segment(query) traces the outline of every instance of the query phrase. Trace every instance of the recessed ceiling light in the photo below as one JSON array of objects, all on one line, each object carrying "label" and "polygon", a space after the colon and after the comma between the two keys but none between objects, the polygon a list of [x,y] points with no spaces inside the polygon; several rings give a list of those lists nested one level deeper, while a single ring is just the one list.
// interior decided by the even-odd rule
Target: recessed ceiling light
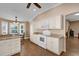
[{"label": "recessed ceiling light", "polygon": [[73,14],[75,15],[79,15],[79,13],[75,13],[77,14]]},{"label": "recessed ceiling light", "polygon": [[36,9],[33,9],[33,11],[36,11]]}]

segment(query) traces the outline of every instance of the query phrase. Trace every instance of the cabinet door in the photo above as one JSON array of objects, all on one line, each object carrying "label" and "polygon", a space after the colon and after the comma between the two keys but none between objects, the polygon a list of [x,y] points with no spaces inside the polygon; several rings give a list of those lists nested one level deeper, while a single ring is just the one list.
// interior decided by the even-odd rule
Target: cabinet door
[{"label": "cabinet door", "polygon": [[36,39],[35,35],[31,35],[30,39],[34,44],[35,42],[35,37]]},{"label": "cabinet door", "polygon": [[39,25],[35,27],[38,29],[48,29],[48,24],[49,26],[48,21],[50,20],[41,20],[36,23],[34,24]]},{"label": "cabinet door", "polygon": [[34,43],[37,44],[38,44],[38,39],[39,39],[38,35],[32,35],[30,40]]},{"label": "cabinet door", "polygon": [[53,17],[53,18],[49,20],[49,29],[61,29],[62,27],[62,16],[60,15],[56,16]]},{"label": "cabinet door", "polygon": [[49,21],[48,23],[49,20],[43,20],[43,22],[41,28],[44,29],[48,29],[49,25]]},{"label": "cabinet door", "polygon": [[58,40],[59,39],[55,38],[51,37],[53,38],[49,37],[47,39],[47,49],[57,54],[58,54],[59,48],[58,43],[59,45]]},{"label": "cabinet door", "polygon": [[33,40],[36,45],[37,43],[37,35],[34,35],[34,36]]},{"label": "cabinet door", "polygon": [[38,45],[39,43],[39,35],[35,35],[35,39],[34,39],[36,44]]},{"label": "cabinet door", "polygon": [[49,37],[47,37],[47,49],[51,51],[52,47],[52,39]]},{"label": "cabinet door", "polygon": [[52,46],[51,47],[53,48],[50,50],[57,54],[59,54],[59,39],[57,38],[52,38]]},{"label": "cabinet door", "polygon": [[[42,25],[43,22],[39,21],[34,24],[35,26],[33,26],[37,29],[41,29]],[[36,25],[37,25],[38,26],[36,26]]]},{"label": "cabinet door", "polygon": [[62,15],[60,15],[56,17],[56,29],[62,29],[63,21]]},{"label": "cabinet door", "polygon": [[54,18],[49,20],[49,29],[56,29],[56,23],[55,16]]}]

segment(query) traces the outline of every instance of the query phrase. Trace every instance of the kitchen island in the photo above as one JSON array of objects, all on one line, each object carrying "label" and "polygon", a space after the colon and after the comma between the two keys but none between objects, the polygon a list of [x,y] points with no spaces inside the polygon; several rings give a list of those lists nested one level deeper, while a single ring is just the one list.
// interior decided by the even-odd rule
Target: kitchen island
[{"label": "kitchen island", "polygon": [[10,56],[20,52],[21,48],[21,41],[19,36],[0,36],[0,56]]}]

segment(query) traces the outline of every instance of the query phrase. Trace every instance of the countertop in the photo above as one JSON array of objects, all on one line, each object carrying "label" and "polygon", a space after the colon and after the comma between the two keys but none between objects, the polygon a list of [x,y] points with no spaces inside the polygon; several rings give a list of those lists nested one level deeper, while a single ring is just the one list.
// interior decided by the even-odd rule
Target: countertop
[{"label": "countertop", "polygon": [[13,39],[20,38],[19,36],[0,36],[0,41],[5,40],[9,40]]},{"label": "countertop", "polygon": [[35,32],[32,34],[40,35],[44,35],[48,37],[60,38],[64,38],[65,37],[59,34],[56,34],[46,35],[40,32]]}]

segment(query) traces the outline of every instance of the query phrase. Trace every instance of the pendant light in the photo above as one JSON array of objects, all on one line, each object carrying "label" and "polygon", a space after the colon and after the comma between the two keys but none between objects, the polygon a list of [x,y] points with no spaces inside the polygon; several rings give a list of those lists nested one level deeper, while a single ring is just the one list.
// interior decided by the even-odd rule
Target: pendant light
[{"label": "pendant light", "polygon": [[17,18],[19,17],[15,16],[15,19],[14,24],[18,25],[18,19]]}]

